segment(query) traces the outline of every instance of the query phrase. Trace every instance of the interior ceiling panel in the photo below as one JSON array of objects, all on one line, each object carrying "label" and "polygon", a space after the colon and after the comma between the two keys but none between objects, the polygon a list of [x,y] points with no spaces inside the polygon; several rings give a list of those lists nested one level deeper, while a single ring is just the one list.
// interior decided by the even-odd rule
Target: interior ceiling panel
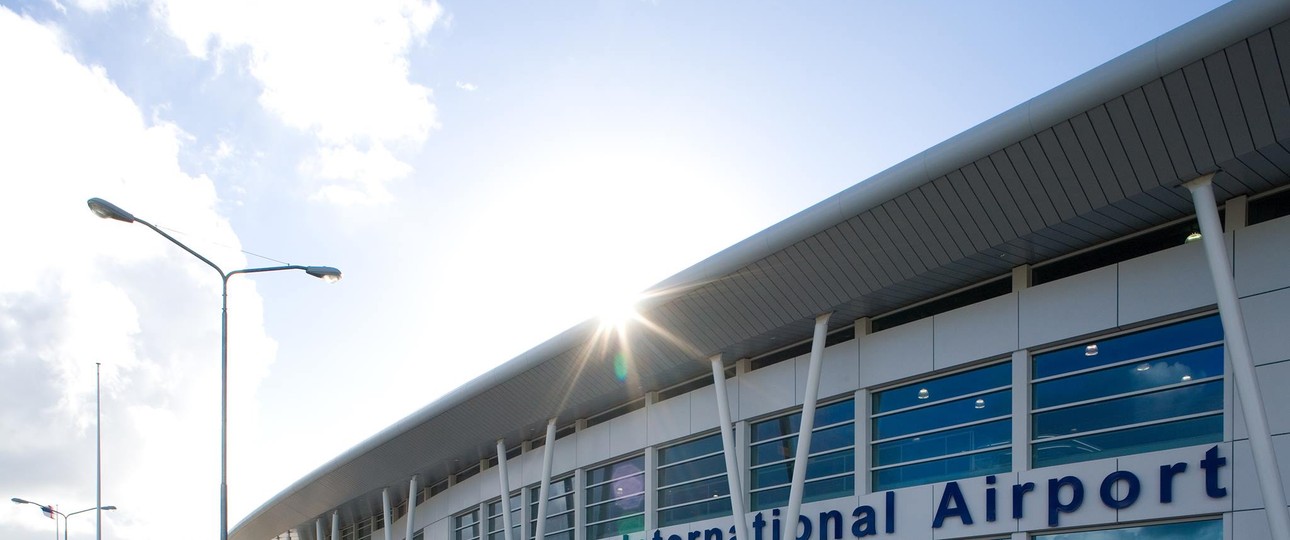
[{"label": "interior ceiling panel", "polygon": [[[340,508],[346,523],[380,513],[382,488],[390,488],[394,501],[405,501],[409,476],[421,474],[423,487],[490,454],[499,436],[509,448],[541,431],[548,418],[558,417],[560,426],[706,373],[705,356],[721,352],[729,362],[808,340],[814,315],[834,310],[831,329],[843,328],[861,316],[876,316],[1011,272],[1012,267],[1063,255],[1191,214],[1191,199],[1180,183],[1212,170],[1220,200],[1288,184],[1290,167],[1290,24],[1256,27],[1257,21],[1286,20],[1290,7],[1258,2],[1236,2],[1205,16],[1247,21],[1219,24],[1200,20],[1171,32],[1166,52],[1163,37],[852,188],[668,280],[683,287],[648,302],[642,314],[667,332],[666,336],[643,333],[630,339],[635,371],[626,381],[615,375],[612,358],[619,344],[598,341],[594,320],[575,327],[455,391],[320,468],[255,511],[232,532],[234,540],[265,540],[295,526],[310,539],[313,520]],[[1157,72],[1141,73],[1169,58],[1190,58]],[[1264,10],[1259,17],[1229,15],[1241,11]],[[1035,118],[1051,118],[1051,125],[1028,125]]]}]

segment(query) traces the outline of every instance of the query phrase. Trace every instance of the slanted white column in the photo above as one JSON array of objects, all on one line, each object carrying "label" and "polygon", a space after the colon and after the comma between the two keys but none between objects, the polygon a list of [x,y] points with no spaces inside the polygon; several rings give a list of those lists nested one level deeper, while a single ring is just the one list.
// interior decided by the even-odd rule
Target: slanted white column
[{"label": "slanted white column", "polygon": [[315,540],[324,540],[324,527],[322,518],[317,518],[315,530],[316,528]]},{"label": "slanted white column", "polygon": [[496,445],[501,496],[501,500],[502,518],[504,530],[504,540],[521,540],[519,539],[513,539],[511,516],[509,479],[507,465],[507,457],[504,439],[498,439]]},{"label": "slanted white column", "polygon": [[1268,421],[1261,396],[1243,317],[1240,308],[1229,261],[1225,236],[1219,221],[1216,201],[1213,193],[1211,172],[1185,184],[1192,194],[1205,250],[1215,289],[1226,345],[1248,430],[1252,453],[1272,537],[1277,540],[1290,540],[1290,516],[1273,447]]},{"label": "slanted white column", "polygon": [[331,540],[340,540],[340,527],[339,516],[338,511],[334,511],[332,516],[331,523]]},{"label": "slanted white column", "polygon": [[414,523],[416,499],[418,488],[418,481],[417,476],[413,475],[410,481],[409,488],[409,492],[407,502],[406,525],[406,533],[405,540],[412,540],[414,529]]},{"label": "slanted white column", "polygon": [[727,480],[735,527],[735,533],[738,540],[752,540],[748,534],[741,479],[741,469],[738,464],[736,443],[730,410],[722,355],[718,354],[710,357],[720,424],[721,436],[727,474]]},{"label": "slanted white column", "polygon": [[392,509],[390,496],[388,487],[382,490],[384,540],[392,540]]},{"label": "slanted white column", "polygon": [[545,525],[550,487],[554,449],[556,437],[556,418],[551,418],[548,422],[544,446],[542,476],[539,491],[539,497],[534,540],[543,540],[545,532]]},{"label": "slanted white column", "polygon": [[796,540],[801,503],[803,499],[807,464],[816,409],[822,360],[827,332],[828,323],[831,313],[826,313],[816,318],[810,357],[801,419],[796,452],[793,464],[793,473],[787,510],[783,524],[784,529],[783,540]]}]

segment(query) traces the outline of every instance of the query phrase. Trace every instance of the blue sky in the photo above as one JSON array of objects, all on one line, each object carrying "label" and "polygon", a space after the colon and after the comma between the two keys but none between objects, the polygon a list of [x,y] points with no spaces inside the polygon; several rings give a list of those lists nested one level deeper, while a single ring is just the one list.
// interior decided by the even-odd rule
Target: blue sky
[{"label": "blue sky", "polygon": [[[336,286],[289,273],[234,278],[231,293],[230,507],[233,523],[303,474],[471,378],[658,281],[863,179],[1214,8],[1218,0],[737,3],[618,0],[543,3],[378,1],[355,3],[147,0],[0,0],[0,220],[11,260],[0,283],[0,485],[8,496],[55,503],[70,511],[93,506],[94,361],[104,363],[105,503],[121,507],[104,518],[108,538],[161,538],[216,529],[218,483],[218,280],[209,269],[143,227],[99,220],[84,207],[85,198],[102,196],[175,234],[228,269],[288,262],[339,266],[347,276]],[[0,538],[43,538],[51,524],[31,506],[0,505]],[[72,518],[73,536],[93,530],[89,514]]]}]

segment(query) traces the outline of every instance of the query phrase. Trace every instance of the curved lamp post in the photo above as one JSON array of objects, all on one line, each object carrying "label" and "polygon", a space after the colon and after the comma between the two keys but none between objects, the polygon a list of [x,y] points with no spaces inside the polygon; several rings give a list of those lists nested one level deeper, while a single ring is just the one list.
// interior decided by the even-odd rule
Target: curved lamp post
[{"label": "curved lamp post", "polygon": [[91,211],[99,217],[130,223],[141,223],[197,258],[215,270],[221,276],[222,284],[221,343],[221,472],[220,495],[220,540],[227,540],[228,534],[227,511],[227,390],[228,382],[227,369],[228,317],[227,313],[228,279],[234,275],[290,270],[299,270],[333,284],[341,279],[342,273],[335,267],[290,265],[242,269],[226,272],[211,261],[152,224],[101,198],[92,198],[86,201]]},{"label": "curved lamp post", "polygon": [[[63,533],[64,540],[67,540],[68,534],[68,518],[74,515],[90,511],[99,510],[117,510],[115,506],[108,505],[108,506],[93,507],[68,513],[63,513],[57,510],[51,505],[44,505],[31,501],[15,497],[10,500],[17,504],[29,504],[38,506],[45,512],[53,516],[61,516],[64,522]],[[55,518],[56,527],[57,529],[57,519]]]}]

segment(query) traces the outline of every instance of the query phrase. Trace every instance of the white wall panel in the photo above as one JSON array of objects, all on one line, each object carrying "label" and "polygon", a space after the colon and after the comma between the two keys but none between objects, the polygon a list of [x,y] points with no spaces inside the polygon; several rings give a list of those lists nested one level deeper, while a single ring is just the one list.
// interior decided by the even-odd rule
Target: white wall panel
[{"label": "white wall panel", "polygon": [[[988,485],[984,476],[960,480],[956,481],[974,524],[965,526],[960,518],[947,518],[940,529],[933,529],[934,539],[946,539],[1008,533],[1018,531],[1019,521],[1012,518],[1012,486],[1017,482],[1018,474],[1010,472],[995,475],[995,484]],[[986,493],[988,488],[994,488],[996,492],[996,521],[990,523],[986,518]],[[933,492],[933,515],[939,506],[947,484],[935,484]]]},{"label": "white wall panel", "polygon": [[1048,283],[1025,289],[1019,292],[1019,305],[1020,347],[1030,347],[1117,327],[1117,270],[1115,266],[1109,266]]},{"label": "white wall panel", "polygon": [[[1248,510],[1263,507],[1262,496],[1260,489],[1258,476],[1254,466],[1252,454],[1248,439],[1234,441],[1232,455],[1227,464],[1232,468],[1233,478],[1231,488],[1235,510]],[[1281,472],[1283,489],[1290,493],[1290,435],[1273,436],[1273,446]]]},{"label": "white wall panel", "polygon": [[427,501],[418,507],[416,518],[414,522],[415,529],[423,528],[435,522],[445,519],[451,511],[449,495],[445,492],[441,493]]},{"label": "white wall panel", "polygon": [[1216,294],[1202,242],[1193,242],[1125,261],[1119,264],[1119,325],[1126,325],[1217,303]]},{"label": "white wall panel", "polygon": [[691,396],[689,392],[648,406],[647,421],[647,432],[649,444],[654,445],[689,435],[691,431]]},{"label": "white wall panel", "polygon": [[[1241,309],[1245,320],[1253,359],[1256,365],[1282,361],[1290,358],[1290,308],[1290,288],[1286,288],[1240,299]],[[1286,272],[1290,275],[1290,266]]]},{"label": "white wall panel", "polygon": [[795,360],[789,360],[752,371],[740,377],[739,408],[740,416],[735,419],[754,417],[789,407],[795,404]]},{"label": "white wall panel", "polygon": [[1225,538],[1245,540],[1259,540],[1272,538],[1265,510],[1256,510],[1236,512],[1232,515],[1232,535]]},{"label": "white wall panel", "polygon": [[1285,270],[1290,267],[1290,216],[1254,225],[1238,231],[1235,238],[1234,273],[1238,295],[1242,297],[1272,290],[1290,287],[1290,273]]},{"label": "white wall panel", "polygon": [[[857,359],[857,343],[853,340],[826,348],[822,357],[821,378],[818,393],[818,398],[825,398],[845,393],[852,393],[858,389],[859,371]],[[795,404],[802,404],[805,400],[805,391],[809,370],[810,354],[795,358],[794,362],[796,375]]]},{"label": "white wall panel", "polygon": [[[482,481],[484,474],[476,474],[452,487],[447,491],[449,503],[446,510],[449,515],[454,514],[475,506],[483,499],[482,490]],[[496,486],[496,480],[494,476],[492,481]],[[432,516],[436,519],[440,516]]]},{"label": "white wall panel", "polygon": [[[716,392],[714,384],[692,391],[690,395],[691,433],[699,433],[719,428],[720,424],[716,401]],[[739,378],[726,380],[727,400],[729,404],[732,419],[737,422],[740,417],[739,401],[740,389]]]},{"label": "white wall panel", "polygon": [[[1290,433],[1290,406],[1290,392],[1286,391],[1287,384],[1290,384],[1290,361],[1266,365],[1256,367],[1256,374],[1265,411],[1272,435]],[[1240,405],[1240,393],[1233,386],[1235,395],[1233,407],[1234,439],[1248,439],[1248,432],[1242,407]],[[1286,462],[1286,466],[1290,468],[1290,462]]]},{"label": "white wall panel", "polygon": [[611,422],[604,422],[587,428],[578,432],[578,460],[579,466],[584,466],[605,460],[613,456],[611,452],[611,441],[612,437]]},{"label": "white wall panel", "polygon": [[617,456],[630,452],[634,452],[646,446],[647,436],[647,409],[643,408],[608,421],[611,427],[612,437],[610,443],[611,456]]},{"label": "white wall panel", "polygon": [[[1198,465],[1205,454],[1215,444],[1208,444],[1152,453],[1128,456],[1118,458],[1118,470],[1133,472],[1140,480],[1140,491],[1136,503],[1118,511],[1118,521],[1125,522],[1230,511],[1233,505],[1231,496],[1219,499],[1208,497],[1205,491],[1205,471]],[[1174,476],[1172,483],[1172,503],[1160,504],[1161,482],[1158,472],[1161,466],[1171,465],[1185,462],[1187,470]],[[1232,451],[1232,443],[1218,443],[1219,455],[1229,459],[1229,466],[1219,469],[1219,486],[1232,486],[1232,468],[1230,462]],[[1097,491],[1085,494],[1097,497]],[[1117,497],[1125,496],[1117,490]]]},{"label": "white wall panel", "polygon": [[499,479],[500,468],[496,466],[483,471],[478,476],[480,479],[480,500],[486,500],[500,496],[501,490]]},{"label": "white wall panel", "polygon": [[441,519],[429,525],[423,536],[424,540],[447,540],[452,538],[451,519]]},{"label": "white wall panel", "polygon": [[932,485],[923,485],[895,490],[895,530],[893,535],[884,534],[887,526],[886,517],[886,491],[879,492],[859,497],[859,504],[873,507],[877,512],[879,533],[878,538],[931,539],[932,535],[930,527],[933,517],[936,503],[933,497]]},{"label": "white wall panel", "polygon": [[860,384],[866,388],[929,372],[933,369],[933,319],[929,317],[869,335],[857,337]]},{"label": "white wall panel", "polygon": [[514,461],[520,462],[522,473],[522,482],[518,487],[526,486],[541,480],[542,458],[543,449],[539,447],[524,453]]},{"label": "white wall panel", "polygon": [[[555,452],[553,456],[552,469],[552,473],[553,477],[574,470],[577,466],[577,434],[573,434],[556,440],[555,445]],[[539,482],[540,480],[540,470],[539,472]],[[538,466],[542,463],[539,461]]]},{"label": "white wall panel", "polygon": [[933,366],[938,370],[989,357],[1007,353],[1018,349],[1018,297],[1015,292],[1006,295],[990,299],[934,316],[934,349]]}]

